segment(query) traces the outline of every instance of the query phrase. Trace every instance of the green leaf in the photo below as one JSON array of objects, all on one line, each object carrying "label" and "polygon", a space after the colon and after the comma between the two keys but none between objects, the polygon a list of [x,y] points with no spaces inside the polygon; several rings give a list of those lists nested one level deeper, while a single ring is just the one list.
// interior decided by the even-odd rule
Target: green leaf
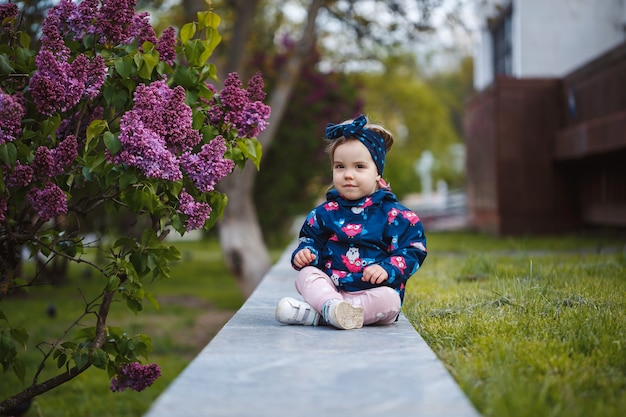
[{"label": "green leaf", "polygon": [[24,382],[25,374],[25,365],[23,361],[19,358],[14,358],[12,365],[12,369],[14,373],[22,383]]},{"label": "green leaf", "polygon": [[8,142],[0,145],[0,160],[8,165],[14,165],[17,159],[17,148],[12,142]]},{"label": "green leaf", "polygon": [[24,328],[16,328],[10,330],[11,337],[12,337],[14,341],[21,345],[24,349],[25,348],[28,341],[29,337],[27,330]]},{"label": "green leaf", "polygon": [[145,295],[145,297],[151,304],[156,310],[160,310],[160,306],[157,299],[156,298],[152,293],[148,292]]},{"label": "green leaf", "polygon": [[188,89],[196,85],[197,81],[197,74],[189,68],[184,66],[178,66],[173,76],[174,83],[182,86],[187,89]]},{"label": "green leaf", "polygon": [[259,141],[255,139],[244,138],[237,141],[237,145],[244,155],[248,159],[252,160],[258,170],[260,169],[260,165],[262,153],[262,147]]},{"label": "green leaf", "polygon": [[130,260],[138,275],[143,277],[148,271],[148,265],[147,256],[139,252],[135,252],[130,255]]},{"label": "green leaf", "polygon": [[199,66],[204,65],[200,58],[202,54],[206,49],[204,42],[198,39],[194,39],[189,41],[184,44],[184,48],[185,54],[190,66]]},{"label": "green leaf", "polygon": [[85,327],[87,328],[83,328],[76,332],[76,334],[74,338],[76,340],[80,340],[84,339],[85,340],[90,341],[94,339],[96,334],[96,330],[95,327]]},{"label": "green leaf", "polygon": [[110,277],[108,282],[107,285],[107,290],[111,291],[116,289],[119,288],[120,282],[120,278],[117,276],[113,276],[111,277]]},{"label": "green leaf", "polygon": [[194,23],[187,23],[181,28],[180,32],[181,42],[184,44],[192,38],[195,34],[197,29],[196,28],[196,24]]},{"label": "green leaf", "polygon": [[63,353],[62,353],[58,356],[57,360],[57,364],[58,368],[60,368],[64,366],[67,360],[67,355]]},{"label": "green leaf", "polygon": [[92,362],[94,366],[100,369],[106,369],[107,366],[109,361],[109,357],[105,351],[101,349],[97,349],[93,351],[92,356]]},{"label": "green leaf", "polygon": [[106,131],[103,136],[105,145],[110,152],[110,153],[114,155],[120,151],[121,147],[121,143],[116,135],[109,131]]},{"label": "green leaf", "polygon": [[6,75],[10,74],[14,72],[14,68],[12,67],[11,62],[9,58],[6,54],[0,54],[0,73]]},{"label": "green leaf", "polygon": [[107,328],[109,335],[113,336],[116,340],[117,340],[121,339],[124,335],[124,332],[122,328],[113,326],[112,326],[107,327]]},{"label": "green leaf", "polygon": [[142,64],[140,65],[138,64],[139,69],[138,74],[141,77],[145,79],[150,79],[153,71],[156,66],[159,62],[157,57],[151,54],[142,54]]},{"label": "green leaf", "polygon": [[199,22],[203,28],[210,28],[217,29],[217,28],[221,22],[220,16],[211,11],[201,11],[196,14]]},{"label": "green leaf", "polygon": [[119,179],[119,183],[120,189],[124,189],[129,186],[133,184],[137,183],[138,179],[136,175],[132,172],[128,171],[122,174]]},{"label": "green leaf", "polygon": [[85,150],[87,151],[91,142],[94,138],[98,136],[108,127],[108,123],[104,120],[96,119],[91,122],[88,127],[86,133],[86,137]]},{"label": "green leaf", "polygon": [[130,55],[120,58],[116,59],[114,65],[116,71],[121,77],[125,79],[130,77],[133,73],[135,69],[132,59]]},{"label": "green leaf", "polygon": [[30,43],[30,36],[24,31],[20,31],[20,37],[19,42],[20,40],[20,45],[25,49],[29,49]]},{"label": "green leaf", "polygon": [[89,363],[89,356],[87,353],[83,352],[78,352],[72,356],[72,359],[78,368],[81,369],[88,365]]},{"label": "green leaf", "polygon": [[127,298],[126,300],[126,304],[129,309],[134,312],[137,313],[143,310],[143,306],[140,300],[135,299],[131,298]]},{"label": "green leaf", "polygon": [[204,64],[212,54],[216,47],[218,46],[222,39],[222,37],[217,30],[218,29],[208,28],[206,32],[206,40],[204,44],[206,48],[203,52],[200,58],[200,63]]}]

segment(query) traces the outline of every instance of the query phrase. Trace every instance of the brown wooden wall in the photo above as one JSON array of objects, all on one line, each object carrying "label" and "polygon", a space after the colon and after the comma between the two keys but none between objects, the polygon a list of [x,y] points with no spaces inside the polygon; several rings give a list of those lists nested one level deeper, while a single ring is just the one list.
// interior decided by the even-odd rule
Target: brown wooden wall
[{"label": "brown wooden wall", "polygon": [[520,80],[500,76],[492,86],[473,99],[468,105],[466,123],[468,206],[471,224],[478,229],[504,235],[563,232],[577,226],[578,210],[575,197],[565,178],[557,169],[552,158],[553,140],[556,131],[562,124],[562,115],[560,105],[560,84],[558,80]]},{"label": "brown wooden wall", "polygon": [[468,102],[464,123],[467,152],[467,197],[470,222],[474,228],[502,235],[517,234],[555,233],[577,230],[586,225],[626,227],[626,43],[562,79],[531,79],[497,78],[492,85]]},{"label": "brown wooden wall", "polygon": [[569,75],[562,80],[562,96],[565,122],[563,127],[557,134],[555,141],[554,158],[563,165],[568,165],[577,181],[578,200],[581,207],[581,215],[583,223],[592,225],[626,227],[626,43],[605,54]]}]

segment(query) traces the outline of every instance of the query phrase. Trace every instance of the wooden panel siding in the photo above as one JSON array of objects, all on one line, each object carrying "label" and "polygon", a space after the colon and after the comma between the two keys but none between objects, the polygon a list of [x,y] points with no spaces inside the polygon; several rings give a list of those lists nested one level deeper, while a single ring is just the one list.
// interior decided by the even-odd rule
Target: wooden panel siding
[{"label": "wooden panel siding", "polygon": [[576,222],[577,210],[575,197],[571,192],[564,177],[557,172],[552,157],[553,140],[556,130],[562,125],[560,107],[560,84],[558,80],[548,79],[521,80],[508,77],[498,77],[492,87],[484,91],[470,102],[467,108],[466,128],[468,200],[470,223],[476,229],[503,235],[542,233],[552,233],[571,229]]},{"label": "wooden panel siding", "polygon": [[470,224],[475,229],[502,235],[555,233],[579,230],[582,226],[626,227],[626,42],[561,79],[518,79],[498,76],[492,85],[475,96],[466,104],[465,133],[467,157],[467,200]]}]

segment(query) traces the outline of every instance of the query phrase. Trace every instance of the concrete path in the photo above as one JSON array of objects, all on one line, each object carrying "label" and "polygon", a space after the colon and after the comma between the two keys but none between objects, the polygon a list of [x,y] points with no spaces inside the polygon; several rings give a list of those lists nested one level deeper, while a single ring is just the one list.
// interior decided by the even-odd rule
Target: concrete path
[{"label": "concrete path", "polygon": [[440,361],[403,315],[395,325],[344,331],[323,327],[285,326],[275,320],[275,305],[284,296],[298,297],[293,284],[295,273],[288,264],[291,251],[287,250],[266,276],[255,292],[225,326],[155,402],[145,417],[271,417],[290,416],[295,417],[374,416],[475,417],[480,416]]}]

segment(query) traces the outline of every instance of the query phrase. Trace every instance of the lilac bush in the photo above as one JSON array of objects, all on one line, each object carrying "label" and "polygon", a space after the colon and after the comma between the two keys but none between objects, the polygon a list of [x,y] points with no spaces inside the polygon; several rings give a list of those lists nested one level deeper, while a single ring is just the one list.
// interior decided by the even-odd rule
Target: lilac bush
[{"label": "lilac bush", "polygon": [[[146,335],[130,336],[121,330],[105,324],[112,302],[119,299],[134,312],[139,312],[147,296],[141,280],[168,276],[167,262],[181,258],[177,250],[163,241],[171,229],[183,234],[193,230],[211,228],[223,211],[227,197],[215,189],[220,180],[249,161],[260,167],[261,149],[256,136],[266,128],[271,109],[264,103],[263,80],[258,72],[245,85],[236,73],[227,74],[222,90],[217,89],[216,67],[208,60],[221,39],[218,29],[219,17],[211,11],[199,12],[197,22],[187,23],[179,29],[168,27],[157,37],[147,14],[135,12],[136,0],[61,0],[48,13],[42,25],[41,48],[37,51],[30,50],[30,39],[18,26],[20,9],[13,3],[0,4],[0,301],[17,287],[38,287],[37,277],[22,277],[18,273],[24,246],[31,255],[84,263],[105,279],[100,297],[86,302],[85,315],[72,322],[58,340],[37,344],[43,355],[41,367],[33,372],[32,384],[21,392],[0,401],[0,412],[68,381],[92,365],[107,371],[112,380],[111,390],[145,389],[161,374],[158,365],[140,365],[149,352],[150,341]],[[81,229],[89,215],[104,206],[110,213],[131,212],[151,225],[140,238],[123,236],[86,242],[85,235],[93,230]],[[10,327],[10,319],[0,309],[0,363],[4,372],[12,371],[23,381],[28,371],[16,347],[27,348],[28,330]],[[40,371],[50,360],[60,369],[57,375],[41,382]],[[105,249],[109,255],[101,262],[91,261],[100,257],[86,255]]]}]

